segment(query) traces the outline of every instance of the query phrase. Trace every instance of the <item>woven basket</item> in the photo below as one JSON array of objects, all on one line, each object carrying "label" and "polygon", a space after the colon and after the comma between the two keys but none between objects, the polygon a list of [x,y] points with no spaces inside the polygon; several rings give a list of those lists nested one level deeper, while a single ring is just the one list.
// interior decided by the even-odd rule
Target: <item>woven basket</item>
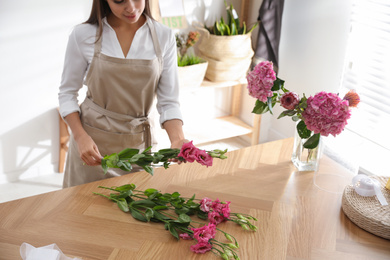
[{"label": "woven basket", "polygon": [[[346,216],[354,223],[361,228],[369,232],[378,236],[386,239],[390,239],[390,205],[382,206],[377,199],[376,196],[370,197],[364,197],[357,194],[351,184],[344,189],[342,200],[342,208]],[[390,203],[390,191],[385,188],[386,183],[389,178],[387,177],[382,177],[376,176],[371,178],[377,179],[381,185],[381,190],[388,203]]]},{"label": "woven basket", "polygon": [[178,67],[178,73],[179,85],[181,88],[185,88],[200,87],[204,79],[208,65],[208,61],[201,63],[193,65],[181,67]]},{"label": "woven basket", "polygon": [[195,27],[202,32],[201,40],[198,44],[198,55],[209,62],[205,77],[211,81],[217,81],[238,80],[246,76],[246,74],[250,66],[254,52],[252,48],[251,32],[244,35],[220,36],[212,35],[205,29],[199,26]]}]

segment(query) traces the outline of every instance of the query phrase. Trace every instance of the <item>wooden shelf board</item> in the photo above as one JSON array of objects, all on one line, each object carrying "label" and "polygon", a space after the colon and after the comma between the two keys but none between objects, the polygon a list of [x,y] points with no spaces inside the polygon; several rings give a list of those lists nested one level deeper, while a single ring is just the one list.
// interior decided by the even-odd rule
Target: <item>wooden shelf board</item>
[{"label": "wooden shelf board", "polygon": [[236,117],[232,116],[227,116],[211,120],[207,120],[202,122],[185,124],[183,128],[185,135],[188,140],[194,140],[194,144],[196,145],[229,138],[243,135],[252,134],[253,128],[244,123],[244,122]]}]

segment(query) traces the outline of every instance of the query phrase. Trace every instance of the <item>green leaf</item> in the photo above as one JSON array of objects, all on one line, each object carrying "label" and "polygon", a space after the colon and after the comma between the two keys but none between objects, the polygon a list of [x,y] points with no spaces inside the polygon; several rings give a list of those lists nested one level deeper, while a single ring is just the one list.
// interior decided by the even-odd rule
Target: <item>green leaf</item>
[{"label": "green leaf", "polygon": [[131,208],[130,207],[130,212],[133,217],[134,218],[138,220],[143,222],[147,222],[147,219],[142,213],[135,209]]},{"label": "green leaf", "polygon": [[261,102],[260,100],[256,100],[255,106],[254,107],[252,113],[257,114],[263,114],[269,111],[269,109],[267,103]]},{"label": "green leaf", "polygon": [[106,159],[102,159],[101,161],[101,165],[105,176],[106,173],[107,175],[108,168],[107,164],[107,160]]},{"label": "green leaf", "polygon": [[143,154],[145,154],[149,152],[152,148],[152,146],[150,146],[146,148],[142,153]]},{"label": "green leaf", "polygon": [[117,204],[120,209],[125,212],[128,212],[129,210],[129,205],[128,205],[126,200],[124,198],[120,198],[117,200]]},{"label": "green leaf", "polygon": [[158,190],[153,188],[148,188],[150,189],[146,189],[144,192],[145,195],[149,197],[151,195],[156,192],[158,192]]},{"label": "green leaf", "polygon": [[115,187],[115,190],[118,191],[123,191],[134,190],[136,188],[135,184],[127,184],[117,187]]},{"label": "green leaf", "polygon": [[175,209],[175,213],[179,215],[181,214],[185,214],[189,212],[190,211],[189,208],[185,207],[180,207],[182,208],[177,208]]},{"label": "green leaf", "polygon": [[292,116],[296,114],[298,112],[295,110],[286,110],[282,112],[277,119],[279,119],[285,116]]},{"label": "green leaf", "polygon": [[172,194],[172,198],[179,198],[180,197],[180,193],[176,192],[175,192],[173,193]]},{"label": "green leaf", "polygon": [[317,147],[319,143],[320,139],[320,133],[316,134],[315,134],[310,137],[303,145],[303,147],[309,149],[313,149]]},{"label": "green leaf", "polygon": [[137,154],[135,155],[129,160],[131,164],[135,163],[140,159],[146,156],[144,155],[146,154]]},{"label": "green leaf", "polygon": [[120,169],[126,171],[130,172],[132,170],[132,166],[130,162],[126,161],[120,161],[122,165],[121,164]]},{"label": "green leaf", "polygon": [[179,235],[174,225],[170,224],[168,227],[170,233],[178,240],[179,240]]},{"label": "green leaf", "polygon": [[184,214],[180,214],[178,218],[178,221],[181,223],[189,223],[191,222],[191,218],[187,215],[183,213]]},{"label": "green leaf", "polygon": [[302,139],[306,139],[310,137],[312,132],[313,131],[308,130],[304,121],[302,119],[297,125],[297,131],[299,135]]},{"label": "green leaf", "polygon": [[153,176],[154,174],[154,170],[152,166],[145,166],[147,165],[141,167],[148,173]]},{"label": "green leaf", "polygon": [[272,115],[273,113],[272,109],[275,104],[274,102],[273,104],[272,97],[267,97],[267,105],[269,110]]},{"label": "green leaf", "polygon": [[137,200],[131,203],[130,206],[133,207],[139,207],[137,206],[146,207],[152,207],[156,206],[156,203],[148,199],[144,199],[146,200]]},{"label": "green leaf", "polygon": [[168,207],[166,206],[160,205],[162,206],[157,206],[153,207],[153,211],[154,209],[155,211],[168,209]]},{"label": "green leaf", "polygon": [[140,149],[125,148],[127,149],[125,149],[118,153],[118,155],[119,159],[123,160],[127,160],[129,159],[136,154],[138,154],[139,150]]},{"label": "green leaf", "polygon": [[285,81],[278,78],[275,79],[277,80],[275,80],[272,88],[270,89],[273,91],[278,91],[283,88],[284,84]]},{"label": "green leaf", "polygon": [[208,219],[208,213],[206,212],[204,212],[200,210],[198,212],[197,210],[197,215],[200,219],[204,220]]},{"label": "green leaf", "polygon": [[145,212],[145,216],[148,222],[150,221],[150,219],[154,217],[154,212],[151,208],[147,208]]}]

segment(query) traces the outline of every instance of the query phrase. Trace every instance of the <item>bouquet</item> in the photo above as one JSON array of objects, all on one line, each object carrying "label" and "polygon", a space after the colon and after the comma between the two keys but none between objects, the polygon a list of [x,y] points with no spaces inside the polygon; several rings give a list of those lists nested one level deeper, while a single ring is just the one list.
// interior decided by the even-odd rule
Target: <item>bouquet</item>
[{"label": "bouquet", "polygon": [[252,113],[261,114],[268,112],[273,113],[273,108],[277,102],[285,109],[279,116],[278,119],[287,116],[291,116],[293,121],[297,122],[297,132],[302,139],[308,139],[303,145],[304,148],[313,149],[317,147],[320,140],[320,136],[327,136],[330,134],[335,136],[341,133],[346,125],[351,115],[350,108],[357,106],[360,101],[359,95],[353,90],[350,91],[341,99],[337,94],[324,92],[320,92],[315,95],[308,98],[303,94],[302,99],[296,92],[291,92],[284,87],[284,81],[276,76],[272,62],[264,61],[257,65],[247,76],[249,95],[257,99]]},{"label": "bouquet", "polygon": [[163,166],[166,170],[174,159],[175,160],[181,162],[197,162],[205,166],[212,166],[213,158],[226,159],[226,155],[227,149],[223,150],[215,149],[210,151],[202,150],[193,145],[193,141],[186,143],[184,143],[181,149],[171,149],[173,148],[162,149],[156,152],[151,152],[152,146],[149,147],[140,153],[140,149],[127,148],[119,152],[104,156],[101,162],[101,165],[106,175],[108,168],[119,168],[125,171],[132,171],[132,165],[137,165],[141,167],[150,174],[153,175],[155,166]]},{"label": "bouquet", "polygon": [[[116,203],[121,210],[130,214],[137,220],[145,222],[155,222],[164,224],[165,229],[174,237],[178,240],[182,239],[197,241],[189,248],[195,253],[205,253],[210,251],[225,260],[232,259],[239,259],[237,252],[239,244],[234,236],[218,228],[219,223],[229,221],[238,224],[245,230],[257,231],[257,227],[250,222],[258,220],[248,214],[232,213],[230,209],[230,201],[223,202],[218,199],[214,200],[205,197],[201,200],[197,200],[194,195],[190,198],[183,198],[180,193],[176,192],[172,193],[162,193],[156,189],[150,188],[143,191],[137,190],[135,184],[128,184],[118,187],[109,187],[99,186],[99,188],[105,189],[115,192],[108,195],[94,192],[94,194],[102,196]],[[217,232],[222,232],[227,241],[222,242],[215,239]],[[193,220],[191,216],[197,216],[202,222]],[[201,224],[201,227],[195,227],[193,223]]]}]

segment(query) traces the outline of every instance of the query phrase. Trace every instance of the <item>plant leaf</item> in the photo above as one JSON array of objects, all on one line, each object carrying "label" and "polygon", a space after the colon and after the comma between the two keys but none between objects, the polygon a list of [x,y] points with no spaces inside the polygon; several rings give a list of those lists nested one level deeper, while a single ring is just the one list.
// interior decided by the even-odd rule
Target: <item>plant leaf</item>
[{"label": "plant leaf", "polygon": [[254,107],[252,113],[257,114],[263,114],[269,111],[269,109],[267,103],[261,102],[260,100],[256,100],[255,106]]},{"label": "plant leaf", "polygon": [[128,205],[126,200],[124,198],[120,198],[117,200],[117,204],[120,209],[125,212],[128,212],[129,210],[129,205]]},{"label": "plant leaf", "polygon": [[319,143],[320,139],[320,133],[316,134],[315,134],[310,137],[303,145],[303,147],[309,149],[313,149],[317,147]]},{"label": "plant leaf", "polygon": [[313,131],[308,130],[304,121],[302,119],[297,125],[297,131],[299,135],[302,139],[306,139],[310,137],[312,132]]},{"label": "plant leaf", "polygon": [[138,220],[143,222],[147,222],[147,220],[145,216],[137,210],[135,209],[130,208],[130,212],[133,217]]}]

